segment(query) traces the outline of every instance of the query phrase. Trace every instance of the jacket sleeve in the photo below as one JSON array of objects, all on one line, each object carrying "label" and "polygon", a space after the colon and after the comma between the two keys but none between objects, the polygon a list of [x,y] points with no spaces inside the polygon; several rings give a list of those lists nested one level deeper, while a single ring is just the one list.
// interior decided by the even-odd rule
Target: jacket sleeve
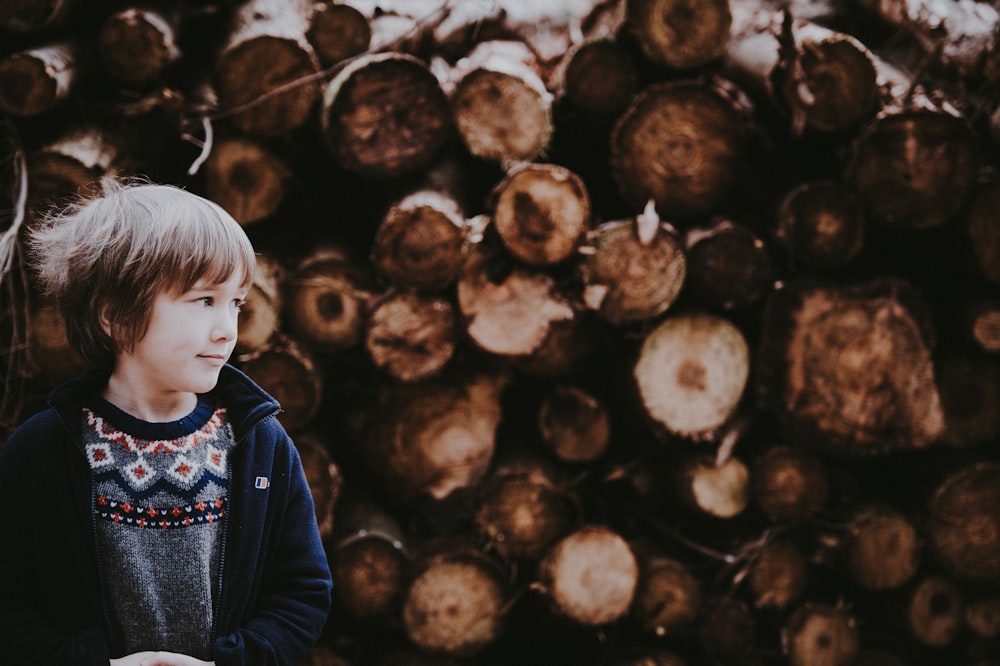
[{"label": "jacket sleeve", "polygon": [[[220,666],[249,664],[282,666],[300,663],[323,632],[331,602],[332,580],[326,555],[318,530],[312,498],[299,456],[288,437],[280,430],[272,467],[266,469],[254,460],[236,482],[241,485],[231,497],[240,501],[239,514],[230,529],[230,538],[239,544],[235,547],[228,547],[223,566],[230,592],[223,591],[223,600],[232,599],[234,586],[248,587],[250,579],[259,581],[259,588],[248,592],[247,605],[235,630],[218,638],[215,644],[215,661]],[[262,546],[257,554],[250,553],[257,538]]]},{"label": "jacket sleeve", "polygon": [[66,459],[65,434],[49,415],[35,417],[18,429],[0,449],[0,505],[5,516],[0,550],[0,662],[15,664],[66,664],[71,666],[108,665],[108,648],[98,622],[100,614],[87,598],[92,589],[86,578],[87,545],[79,539],[87,527],[79,524],[80,514],[74,508],[72,488],[80,486],[69,481],[73,461]]}]

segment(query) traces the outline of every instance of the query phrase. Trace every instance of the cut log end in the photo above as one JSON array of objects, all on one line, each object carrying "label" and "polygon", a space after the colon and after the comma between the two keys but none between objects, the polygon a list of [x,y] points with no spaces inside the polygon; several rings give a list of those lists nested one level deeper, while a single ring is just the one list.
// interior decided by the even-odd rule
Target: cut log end
[{"label": "cut log end", "polygon": [[717,0],[629,0],[626,5],[626,15],[630,29],[635,34],[644,53],[651,61],[676,69],[688,69],[704,65],[721,56],[729,39],[732,17],[728,2]]},{"label": "cut log end", "polygon": [[644,406],[651,417],[673,434],[696,438],[712,435],[732,416],[742,396],[749,374],[749,348],[740,330],[723,318],[707,314],[685,314],[667,319],[646,336],[634,368],[634,374]]},{"label": "cut log end", "polygon": [[789,663],[793,666],[808,666],[814,664],[827,664],[831,666],[849,666],[855,662],[860,649],[858,632],[854,618],[841,608],[817,604],[808,604],[799,608],[788,620],[782,630],[782,638]]},{"label": "cut log end", "polygon": [[855,581],[867,589],[884,590],[900,587],[915,575],[920,564],[921,546],[916,528],[902,515],[890,510],[869,510],[855,517],[851,523],[847,551],[849,569]]}]

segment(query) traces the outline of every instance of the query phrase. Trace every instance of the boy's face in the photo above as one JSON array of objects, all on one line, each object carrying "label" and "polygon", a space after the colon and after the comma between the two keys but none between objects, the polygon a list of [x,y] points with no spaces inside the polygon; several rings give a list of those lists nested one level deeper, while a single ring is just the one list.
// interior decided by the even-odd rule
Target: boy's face
[{"label": "boy's face", "polygon": [[126,370],[126,376],[143,383],[143,389],[165,394],[178,393],[205,393],[216,385],[220,371],[231,355],[236,341],[238,315],[248,290],[240,281],[240,276],[235,274],[226,282],[213,285],[202,280],[186,293],[165,292],[158,295],[154,300],[148,328],[144,336],[136,343],[132,352],[118,354],[115,371]]}]

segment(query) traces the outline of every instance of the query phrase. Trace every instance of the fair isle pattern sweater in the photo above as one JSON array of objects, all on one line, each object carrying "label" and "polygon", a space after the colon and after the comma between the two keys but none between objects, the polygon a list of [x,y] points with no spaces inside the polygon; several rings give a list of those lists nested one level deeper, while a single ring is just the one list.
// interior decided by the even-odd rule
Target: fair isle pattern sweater
[{"label": "fair isle pattern sweater", "polygon": [[146,650],[166,650],[211,660],[215,601],[218,592],[222,529],[227,510],[228,457],[235,440],[224,408],[217,409],[203,397],[194,411],[179,421],[152,424],[135,418],[103,400],[97,400],[83,412],[84,445],[92,476],[94,512],[102,582],[109,618],[127,638],[128,653]]}]

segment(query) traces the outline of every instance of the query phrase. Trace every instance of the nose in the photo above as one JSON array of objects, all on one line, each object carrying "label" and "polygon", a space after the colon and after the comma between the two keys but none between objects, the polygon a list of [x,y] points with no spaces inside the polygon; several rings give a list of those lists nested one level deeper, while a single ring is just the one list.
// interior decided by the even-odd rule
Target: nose
[{"label": "nose", "polygon": [[238,311],[221,311],[216,318],[212,333],[215,340],[226,341],[233,340],[236,338],[238,330]]}]

